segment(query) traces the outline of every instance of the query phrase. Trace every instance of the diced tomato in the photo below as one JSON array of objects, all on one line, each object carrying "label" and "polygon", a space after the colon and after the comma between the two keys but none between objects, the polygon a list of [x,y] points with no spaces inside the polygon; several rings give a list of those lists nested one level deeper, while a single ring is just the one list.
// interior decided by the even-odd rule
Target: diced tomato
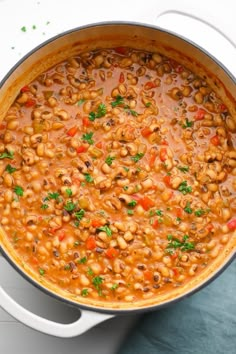
[{"label": "diced tomato", "polygon": [[175,68],[175,71],[178,73],[182,73],[184,69],[183,66],[179,65],[178,64]]},{"label": "diced tomato", "polygon": [[115,258],[119,255],[119,251],[116,249],[112,247],[110,248],[108,248],[105,253],[107,257],[111,259]]},{"label": "diced tomato", "polygon": [[125,55],[127,53],[128,49],[129,48],[123,47],[117,47],[114,49],[116,53],[123,55]]},{"label": "diced tomato", "polygon": [[155,230],[156,229],[158,228],[160,224],[159,225],[158,219],[155,219],[152,224],[152,226]]},{"label": "diced tomato", "polygon": [[209,232],[213,232],[211,231],[214,229],[214,225],[211,223],[209,223],[206,227],[206,228]]},{"label": "diced tomato", "polygon": [[236,230],[236,218],[231,220],[227,223],[228,228],[232,231]]},{"label": "diced tomato", "polygon": [[176,251],[174,253],[170,255],[173,260],[177,258],[178,255]]},{"label": "diced tomato", "polygon": [[38,221],[42,221],[43,219],[43,217],[42,216],[38,216]]},{"label": "diced tomato", "polygon": [[0,130],[5,129],[6,126],[4,124],[0,124]]},{"label": "diced tomato", "polygon": [[75,136],[78,130],[78,127],[77,126],[73,126],[75,127],[71,127],[67,132],[67,135],[73,137]]},{"label": "diced tomato", "polygon": [[29,86],[27,85],[23,87],[22,87],[20,91],[23,93],[25,92],[29,92],[30,90]]},{"label": "diced tomato", "polygon": [[157,87],[157,86],[154,82],[150,81],[149,81],[145,83],[144,88],[145,90],[149,90]]},{"label": "diced tomato", "polygon": [[83,145],[80,146],[76,149],[77,153],[82,153],[87,151],[87,147]]},{"label": "diced tomato", "polygon": [[96,241],[94,236],[89,236],[87,240],[86,241],[86,248],[89,250],[91,250],[95,248],[96,246]]},{"label": "diced tomato", "polygon": [[175,276],[178,277],[179,275],[179,269],[177,268],[172,268],[173,271]]},{"label": "diced tomato", "polygon": [[90,121],[87,117],[83,117],[82,122],[83,126],[86,127],[90,126],[91,122]]},{"label": "diced tomato", "polygon": [[96,143],[95,145],[98,149],[102,149],[103,145],[101,140],[100,142]]},{"label": "diced tomato", "polygon": [[78,186],[80,186],[81,182],[79,178],[73,178],[73,183],[74,183]]},{"label": "diced tomato", "polygon": [[29,108],[29,107],[33,107],[36,103],[36,101],[37,100],[33,99],[30,98],[26,101],[25,106]]},{"label": "diced tomato", "polygon": [[224,112],[228,109],[227,108],[222,102],[221,105],[220,103],[218,107],[220,111],[220,112]]},{"label": "diced tomato", "polygon": [[145,270],[143,273],[145,279],[151,281],[153,278],[153,272],[149,270]]},{"label": "diced tomato", "polygon": [[216,146],[220,145],[220,140],[218,135],[213,136],[210,140],[211,144],[214,144],[212,145]]},{"label": "diced tomato", "polygon": [[161,145],[165,145],[168,146],[169,145],[167,141],[165,140],[164,139],[161,143]]},{"label": "diced tomato", "polygon": [[204,109],[200,108],[199,108],[194,117],[195,120],[203,120],[206,113],[207,113]]},{"label": "diced tomato", "polygon": [[163,163],[167,158],[167,149],[163,147],[160,149],[160,159]]},{"label": "diced tomato", "polygon": [[169,175],[167,175],[163,177],[163,180],[166,185],[166,186],[171,187],[171,179]]},{"label": "diced tomato", "polygon": [[155,206],[155,205],[154,201],[149,198],[150,197],[144,196],[143,198],[139,199],[139,204],[142,206],[145,211],[146,209],[146,211]]},{"label": "diced tomato", "polygon": [[62,241],[65,237],[65,230],[61,230],[59,234],[58,233],[58,237],[59,241]]},{"label": "diced tomato", "polygon": [[94,219],[93,221],[92,219],[91,225],[95,228],[97,228],[103,225],[100,220],[98,220]]},{"label": "diced tomato", "polygon": [[124,83],[125,79],[124,73],[122,72],[121,71],[119,79],[119,83]]},{"label": "diced tomato", "polygon": [[152,132],[149,127],[146,127],[142,129],[141,132],[142,136],[146,138],[147,137],[151,134],[152,134]]},{"label": "diced tomato", "polygon": [[176,217],[177,217],[181,218],[183,214],[183,209],[179,207],[176,207],[175,210]]},{"label": "diced tomato", "polygon": [[155,154],[151,154],[149,162],[149,166],[152,168],[154,165],[156,158],[157,155]]},{"label": "diced tomato", "polygon": [[39,261],[38,260],[36,257],[32,256],[31,259],[31,264],[37,265]]}]

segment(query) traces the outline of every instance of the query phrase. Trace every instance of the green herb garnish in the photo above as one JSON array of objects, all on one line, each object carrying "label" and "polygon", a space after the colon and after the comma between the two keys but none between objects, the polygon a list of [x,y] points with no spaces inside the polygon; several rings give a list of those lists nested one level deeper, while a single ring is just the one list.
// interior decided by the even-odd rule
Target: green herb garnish
[{"label": "green herb garnish", "polygon": [[67,201],[66,206],[65,204],[64,208],[66,211],[71,212],[75,209],[77,205],[71,201]]},{"label": "green herb garnish", "polygon": [[206,213],[206,211],[202,209],[198,209],[194,212],[195,216],[200,217]]},{"label": "green herb garnish", "polygon": [[53,192],[51,193],[49,192],[47,197],[44,199],[45,201],[50,200],[52,199],[57,201],[59,198],[60,194],[57,192]]},{"label": "green herb garnish", "polygon": [[189,121],[187,117],[185,120],[185,124],[182,124],[182,128],[184,128],[185,129],[193,126],[193,121]]},{"label": "green herb garnish", "polygon": [[94,273],[91,267],[88,267],[87,273],[89,276],[93,276],[94,274]]},{"label": "green herb garnish", "polygon": [[68,187],[65,191],[68,197],[71,197],[72,195],[72,190],[69,188]]},{"label": "green herb garnish", "polygon": [[157,210],[155,211],[156,215],[161,216],[163,216],[163,211],[159,210]]},{"label": "green herb garnish", "polygon": [[88,289],[85,288],[81,290],[81,295],[84,297],[88,296]]},{"label": "green herb garnish", "polygon": [[135,207],[137,205],[137,201],[135,200],[130,200],[132,201],[127,204],[129,207]]},{"label": "green herb garnish", "polygon": [[176,167],[182,172],[185,173],[189,171],[189,167],[187,166],[180,166]]},{"label": "green herb garnish", "polygon": [[0,159],[8,158],[9,159],[13,159],[14,157],[14,152],[10,151],[8,152],[4,152],[1,154],[0,155]]},{"label": "green herb garnish", "polygon": [[97,112],[90,112],[89,115],[89,119],[90,121],[94,121],[96,118],[100,118],[106,115],[107,112],[106,105],[102,103],[98,107]]},{"label": "green herb garnish", "polygon": [[167,252],[172,254],[174,251],[175,250],[179,248],[182,251],[187,251],[192,250],[195,248],[194,243],[190,242],[188,242],[189,237],[188,235],[184,235],[182,241],[178,240],[180,239],[175,238],[171,235],[168,235],[167,238],[169,242],[166,248],[166,250]]},{"label": "green herb garnish", "polygon": [[101,283],[102,285],[103,279],[103,278],[99,276],[95,276],[92,280],[92,283],[98,292],[99,296],[103,295],[102,294]]},{"label": "green herb garnish", "polygon": [[145,102],[145,107],[150,107],[152,103],[151,102],[147,102],[146,104]]},{"label": "green herb garnish", "polygon": [[94,140],[92,140],[93,134],[95,133],[91,132],[89,133],[87,133],[83,134],[82,139],[82,140],[86,141],[89,145],[93,145],[94,144]]},{"label": "green herb garnish", "polygon": [[93,177],[88,173],[86,173],[84,174],[86,182],[91,183],[94,181]]},{"label": "green herb garnish", "polygon": [[41,268],[39,268],[39,274],[42,276],[44,276],[45,272],[45,270]]},{"label": "green herb garnish", "polygon": [[78,263],[81,264],[85,264],[87,261],[87,257],[81,257],[83,258],[79,259]]},{"label": "green herb garnish", "polygon": [[41,209],[46,210],[49,206],[49,205],[44,203],[44,204],[41,205]]},{"label": "green herb garnish", "polygon": [[129,209],[128,211],[127,209],[127,214],[130,215],[134,215],[134,211]]},{"label": "green herb garnish", "polygon": [[98,230],[100,231],[104,231],[107,235],[109,237],[113,236],[112,235],[112,231],[106,224],[105,226],[99,227]]},{"label": "green herb garnish", "polygon": [[23,188],[17,185],[17,186],[14,187],[14,192],[19,196],[23,196],[24,192]]},{"label": "green herb garnish", "polygon": [[185,207],[184,210],[186,213],[191,214],[193,213],[193,208],[192,210],[190,202],[187,202]]},{"label": "green herb garnish", "polygon": [[24,32],[26,32],[27,31],[26,26],[22,26],[24,27],[21,27],[21,31]]},{"label": "green herb garnish", "polygon": [[141,159],[143,158],[144,154],[145,153],[138,153],[134,156],[131,156],[131,159],[136,163]]},{"label": "green herb garnish", "polygon": [[115,99],[115,101],[111,102],[111,105],[113,108],[119,105],[123,105],[124,103],[124,98],[122,96],[118,95],[117,95]]},{"label": "green herb garnish", "polygon": [[115,157],[113,157],[109,155],[105,160],[105,162],[108,166],[112,166],[111,165],[113,161],[114,159],[115,161]]},{"label": "green herb garnish", "polygon": [[17,169],[13,167],[9,164],[8,164],[5,169],[5,171],[6,171],[11,174],[15,172]]},{"label": "green herb garnish", "polygon": [[85,101],[85,99],[80,99],[77,103],[78,106],[82,105]]},{"label": "green herb garnish", "polygon": [[76,219],[80,221],[84,216],[85,212],[83,209],[81,209],[77,211],[74,213],[74,215],[76,218]]},{"label": "green herb garnish", "polygon": [[119,285],[116,283],[115,283],[111,286],[111,290],[113,290],[113,291],[117,289]]},{"label": "green herb garnish", "polygon": [[178,189],[182,194],[186,195],[187,193],[191,193],[192,191],[192,187],[187,185],[187,181],[182,181],[184,182],[181,182],[178,188]]}]

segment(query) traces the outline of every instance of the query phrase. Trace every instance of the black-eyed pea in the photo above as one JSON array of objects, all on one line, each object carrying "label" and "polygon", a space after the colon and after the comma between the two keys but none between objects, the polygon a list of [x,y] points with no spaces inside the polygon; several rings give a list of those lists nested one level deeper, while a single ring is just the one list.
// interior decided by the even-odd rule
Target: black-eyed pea
[{"label": "black-eyed pea", "polygon": [[17,129],[19,125],[19,121],[17,120],[10,120],[7,124],[7,129],[11,130],[15,130]]},{"label": "black-eyed pea", "polygon": [[172,263],[172,261],[170,257],[171,256],[165,256],[162,258],[162,262],[169,267],[171,267]]},{"label": "black-eyed pea", "polygon": [[229,235],[225,234],[227,235],[223,235],[220,240],[221,243],[223,244],[227,244],[227,243],[229,239]]},{"label": "black-eyed pea", "polygon": [[112,170],[110,166],[106,163],[104,163],[101,167],[102,172],[106,174],[112,173],[111,172]]},{"label": "black-eyed pea", "polygon": [[160,64],[162,62],[162,58],[160,54],[156,53],[155,53],[153,54],[152,55],[152,59],[158,64]]},{"label": "black-eyed pea", "polygon": [[128,242],[133,240],[134,238],[134,236],[131,231],[127,231],[125,232],[123,238],[124,236],[124,240]]},{"label": "black-eyed pea", "polygon": [[194,95],[195,102],[199,104],[202,104],[203,102],[204,97],[202,93],[199,91]]},{"label": "black-eyed pea", "polygon": [[164,265],[160,265],[159,268],[159,270],[162,276],[165,277],[169,277],[170,273],[169,274],[169,269]]},{"label": "black-eyed pea", "polygon": [[12,187],[13,183],[14,183],[14,179],[13,176],[8,173],[6,173],[3,177],[3,181],[6,187]]},{"label": "black-eyed pea", "polygon": [[7,189],[4,194],[4,198],[7,203],[11,202],[13,198],[13,194],[12,190],[8,189]]},{"label": "black-eyed pea", "polygon": [[9,219],[8,218],[4,216],[4,217],[1,218],[1,224],[3,225],[7,225],[9,223]]},{"label": "black-eyed pea", "polygon": [[122,236],[118,236],[117,239],[118,246],[122,249],[122,250],[127,248],[128,247],[127,243],[123,237]]},{"label": "black-eyed pea", "polygon": [[135,300],[135,296],[133,295],[126,295],[124,298],[124,300],[129,303],[130,303]]},{"label": "black-eyed pea", "polygon": [[131,58],[125,57],[127,58],[122,58],[119,63],[119,65],[121,68],[125,68],[130,67],[133,63]]},{"label": "black-eyed pea", "polygon": [[219,245],[215,246],[215,247],[210,253],[211,258],[216,258],[219,254],[221,247],[221,245]]},{"label": "black-eyed pea", "polygon": [[177,189],[181,183],[182,182],[182,178],[178,176],[175,177],[174,176],[171,182],[172,188]]},{"label": "black-eyed pea", "polygon": [[226,124],[229,130],[233,132],[235,132],[236,130],[236,123],[233,119],[232,117],[228,116],[226,118]]},{"label": "black-eyed pea", "polygon": [[[49,149],[45,149],[44,154],[46,157],[50,158],[54,158],[55,156],[55,154],[53,150]],[[70,149],[69,147],[68,150]]]},{"label": "black-eyed pea", "polygon": [[215,183],[209,183],[207,186],[208,190],[212,192],[214,192],[218,191],[218,185]]},{"label": "black-eyed pea", "polygon": [[216,240],[212,239],[209,243],[208,241],[207,248],[208,250],[212,250],[216,245]]},{"label": "black-eyed pea", "polygon": [[101,274],[102,268],[100,264],[98,263],[92,262],[94,263],[90,264],[90,266],[95,275]]},{"label": "black-eyed pea", "polygon": [[45,152],[45,145],[43,143],[39,143],[36,150],[38,156],[43,157]]},{"label": "black-eyed pea", "polygon": [[198,265],[196,264],[192,264],[190,268],[189,269],[188,273],[190,276],[194,276],[198,268]]},{"label": "black-eyed pea", "polygon": [[45,247],[43,246],[39,246],[37,249],[38,253],[41,255],[48,256],[49,254],[49,253]]},{"label": "black-eyed pea", "polygon": [[86,275],[82,274],[80,274],[79,279],[81,285],[84,286],[88,286],[90,283],[90,281]]},{"label": "black-eyed pea", "polygon": [[231,212],[229,208],[222,208],[221,215],[224,221],[228,221],[231,217]]},{"label": "black-eyed pea", "polygon": [[127,225],[125,223],[118,221],[117,220],[114,224],[115,227],[119,230],[125,232],[127,229]]}]

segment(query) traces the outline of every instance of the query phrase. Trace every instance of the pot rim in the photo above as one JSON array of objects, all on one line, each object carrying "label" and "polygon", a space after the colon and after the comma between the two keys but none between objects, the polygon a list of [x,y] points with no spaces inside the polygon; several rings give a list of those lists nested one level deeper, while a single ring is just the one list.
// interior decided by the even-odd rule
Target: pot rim
[{"label": "pot rim", "polygon": [[[89,305],[73,301],[61,295],[59,295],[43,286],[35,279],[29,275],[19,266],[13,260],[3,248],[0,244],[0,252],[16,271],[34,286],[46,294],[55,298],[56,300],[61,301],[66,304],[82,310],[87,310],[100,313],[121,315],[123,314],[130,313],[135,314],[142,313],[164,308],[172,304],[174,304],[196,293],[216,279],[236,258],[236,249],[230,256],[212,275],[207,277],[203,282],[197,285],[188,291],[174,298],[172,298],[161,303],[142,307],[126,308],[121,309],[117,308],[109,308]],[[234,84],[236,84],[236,77],[228,70],[226,66],[205,49],[187,38],[172,31],[167,30],[155,25],[132,21],[102,21],[79,26],[60,33],[48,39],[35,47],[27,53],[19,60],[16,63],[7,73],[0,82],[0,90],[7,80],[20,65],[34,53],[56,40],[72,33],[86,29],[104,26],[134,26],[143,27],[159,31],[180,39],[201,51],[218,65],[227,74]]]}]

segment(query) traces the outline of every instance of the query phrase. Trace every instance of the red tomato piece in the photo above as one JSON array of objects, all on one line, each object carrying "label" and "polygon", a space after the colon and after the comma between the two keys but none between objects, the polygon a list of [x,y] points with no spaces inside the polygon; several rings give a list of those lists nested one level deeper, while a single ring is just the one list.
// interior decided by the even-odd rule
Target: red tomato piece
[{"label": "red tomato piece", "polygon": [[155,230],[156,229],[158,228],[160,224],[159,225],[158,219],[155,219],[152,224],[152,226]]},{"label": "red tomato piece", "polygon": [[76,149],[77,153],[82,153],[87,151],[87,147],[86,147],[82,145],[80,146]]},{"label": "red tomato piece", "polygon": [[199,108],[194,117],[196,121],[197,120],[203,120],[206,113],[207,113],[204,109],[200,108]]},{"label": "red tomato piece", "polygon": [[94,219],[93,221],[92,219],[91,225],[95,228],[97,228],[103,225],[100,220],[98,220]]},{"label": "red tomato piece", "polygon": [[124,83],[125,79],[123,71],[122,73],[121,71],[119,79],[119,83]]},{"label": "red tomato piece", "polygon": [[145,90],[149,90],[157,87],[157,86],[154,82],[150,81],[149,81],[145,83],[144,88]]},{"label": "red tomato piece", "polygon": [[171,180],[170,176],[166,175],[167,176],[164,176],[163,180],[165,184],[169,187],[171,187]]},{"label": "red tomato piece", "polygon": [[178,277],[179,275],[179,269],[177,268],[172,268],[173,271],[175,276]]},{"label": "red tomato piece", "polygon": [[139,199],[139,204],[142,206],[145,211],[146,209],[146,211],[155,206],[155,205],[154,201],[149,198],[150,197],[144,196],[143,198]]},{"label": "red tomato piece", "polygon": [[212,145],[216,146],[220,145],[220,140],[218,135],[213,136],[210,140],[211,144],[214,144]]},{"label": "red tomato piece", "polygon": [[61,230],[59,234],[58,233],[58,237],[59,241],[62,241],[65,237],[65,230]]},{"label": "red tomato piece", "polygon": [[175,210],[176,216],[180,218],[182,217],[183,213],[183,209],[179,207],[176,207]]},{"label": "red tomato piece", "polygon": [[77,126],[73,126],[75,127],[71,127],[67,132],[67,135],[73,137],[75,136],[78,130]]},{"label": "red tomato piece", "polygon": [[30,98],[26,101],[25,106],[25,107],[29,107],[27,108],[32,107],[36,104],[36,100]]},{"label": "red tomato piece", "polygon": [[90,122],[88,118],[87,117],[83,117],[82,122],[83,126],[86,127],[90,126]]},{"label": "red tomato piece", "polygon": [[163,146],[160,150],[160,159],[163,163],[167,158],[167,149],[164,147]]},{"label": "red tomato piece", "polygon": [[20,91],[23,93],[24,92],[29,92],[30,90],[29,86],[27,85],[23,87],[22,87]]},{"label": "red tomato piece", "polygon": [[153,272],[149,270],[145,270],[143,273],[145,279],[151,281],[153,278]]},{"label": "red tomato piece", "polygon": [[125,55],[127,53],[128,49],[125,47],[117,47],[114,49],[116,53],[123,55]]},{"label": "red tomato piece", "polygon": [[152,134],[152,132],[149,127],[146,127],[141,130],[141,135],[146,138],[147,137],[151,134]]},{"label": "red tomato piece", "polygon": [[86,248],[89,250],[91,250],[95,248],[96,246],[96,241],[94,236],[89,236],[87,240],[86,241]]},{"label": "red tomato piece", "polygon": [[107,257],[111,259],[115,258],[119,255],[119,251],[116,249],[112,247],[110,248],[108,248],[105,253]]},{"label": "red tomato piece", "polygon": [[95,144],[95,145],[98,149],[102,149],[103,145],[101,141]]},{"label": "red tomato piece", "polygon": [[151,154],[149,162],[149,166],[152,167],[153,167],[156,159],[156,154]]},{"label": "red tomato piece", "polygon": [[231,220],[227,223],[228,228],[232,231],[236,230],[236,218]]}]

